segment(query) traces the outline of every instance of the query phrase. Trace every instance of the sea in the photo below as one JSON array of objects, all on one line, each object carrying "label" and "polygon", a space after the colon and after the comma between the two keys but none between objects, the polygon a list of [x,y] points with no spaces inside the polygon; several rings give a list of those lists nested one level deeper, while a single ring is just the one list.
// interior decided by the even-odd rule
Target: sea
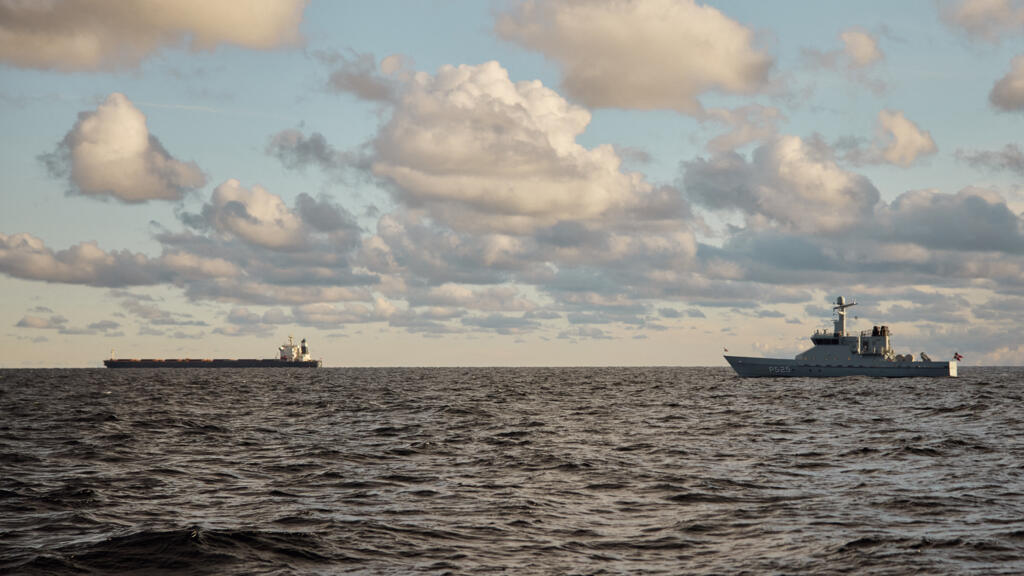
[{"label": "sea", "polygon": [[652,368],[108,369],[0,370],[0,574],[732,574],[1024,574],[1024,368],[962,368],[958,379],[739,379],[727,368]]}]

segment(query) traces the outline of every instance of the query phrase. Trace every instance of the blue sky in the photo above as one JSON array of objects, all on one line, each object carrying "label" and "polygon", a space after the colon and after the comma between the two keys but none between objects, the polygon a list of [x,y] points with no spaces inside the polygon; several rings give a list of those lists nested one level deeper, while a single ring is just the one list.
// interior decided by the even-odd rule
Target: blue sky
[{"label": "blue sky", "polygon": [[87,1],[3,5],[0,12],[0,294],[0,366],[97,366],[113,349],[122,357],[269,357],[289,334],[307,338],[326,365],[721,365],[724,346],[734,353],[794,355],[830,317],[829,302],[839,295],[857,299],[855,329],[890,324],[898,353],[964,354],[966,364],[1024,364],[1019,325],[1024,321],[1024,162],[1019,135],[1024,124],[1024,3],[1013,0],[873,2],[372,2],[157,2],[146,4]]}]

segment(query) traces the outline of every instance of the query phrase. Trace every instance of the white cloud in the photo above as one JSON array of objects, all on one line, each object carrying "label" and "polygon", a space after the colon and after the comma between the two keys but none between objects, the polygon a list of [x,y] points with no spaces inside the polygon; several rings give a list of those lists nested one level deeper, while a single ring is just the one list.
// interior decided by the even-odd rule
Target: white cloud
[{"label": "white cloud", "polygon": [[211,203],[204,207],[204,215],[213,227],[219,231],[232,234],[252,244],[273,249],[296,249],[305,243],[305,231],[301,218],[286,206],[281,198],[258,185],[245,189],[237,179],[229,179],[215,189],[211,198]]},{"label": "white cloud", "polygon": [[990,102],[999,109],[1006,111],[1013,111],[1024,110],[1024,55],[1019,55],[1013,59],[1010,71],[1002,78],[995,83],[989,95]]},{"label": "white cloud", "polygon": [[714,91],[748,94],[765,88],[774,60],[754,47],[754,33],[713,7],[700,5],[693,1],[647,0],[641,2],[591,1],[583,2],[568,0],[536,2],[529,0],[497,18],[496,29],[500,36],[542,53],[560,65],[564,76],[563,85],[569,95],[590,107],[675,110],[688,114],[698,114],[702,108],[698,98],[703,92]]},{"label": "white cloud", "polygon": [[909,167],[923,157],[936,154],[938,149],[929,131],[923,130],[907,118],[901,110],[883,110],[878,113],[874,139],[868,142],[861,138],[851,136],[838,139],[831,148],[816,134],[814,138],[816,145],[828,154],[834,154],[850,164],[890,164],[903,167]]},{"label": "white cloud", "polygon": [[211,258],[185,252],[175,252],[164,253],[160,260],[162,266],[168,271],[183,278],[227,278],[239,276],[241,272],[238,266],[222,258]]},{"label": "white cloud", "polygon": [[434,76],[421,73],[407,86],[390,119],[374,142],[376,156],[372,164],[373,173],[395,185],[405,203],[426,206],[434,218],[459,230],[487,230],[522,233],[566,219],[577,220],[595,219],[637,203],[653,189],[640,174],[620,171],[621,160],[609,144],[588,150],[575,142],[591,119],[588,111],[572,105],[537,81],[512,83],[506,70],[494,61],[477,66],[444,67]]},{"label": "white cloud", "polygon": [[861,30],[851,29],[841,33],[840,37],[844,44],[844,53],[851,66],[855,68],[863,68],[871,65],[879,61],[883,58],[883,54],[879,48],[877,42],[873,36]]},{"label": "white cloud", "polygon": [[750,162],[733,152],[716,155],[709,160],[699,159],[686,163],[684,181],[687,192],[692,201],[711,209],[737,210],[747,215],[747,224],[754,227],[773,226],[804,233],[832,232],[857,225],[870,215],[879,197],[878,191],[866,178],[842,169],[832,159],[809,146],[797,136],[783,136],[756,149]]},{"label": "white cloud", "polygon": [[54,252],[40,239],[25,233],[10,235],[0,234],[0,271],[14,277],[51,282],[113,287],[117,286],[148,285],[175,281],[234,277],[240,273],[237,267],[223,259],[171,252],[157,258],[149,258],[143,254],[124,251],[105,252],[94,242],[83,242],[64,250]]},{"label": "white cloud", "polygon": [[150,262],[144,255],[125,252],[108,253],[99,248],[95,242],[83,242],[65,250],[54,253],[40,239],[25,233],[9,235],[0,234],[0,271],[16,277],[54,282],[110,286],[157,283],[161,278],[154,274]]},{"label": "white cloud", "polygon": [[143,2],[122,2],[118,0],[76,0],[72,1],[6,2],[0,4],[0,61],[16,67],[80,71],[133,67],[162,47],[176,47],[186,42],[192,50],[211,50],[222,44],[231,44],[254,49],[267,49],[299,43],[299,29],[306,0],[150,0]]},{"label": "white cloud", "polygon": [[881,110],[878,116],[879,127],[883,132],[882,138],[886,143],[884,148],[881,152],[882,156],[887,162],[904,167],[911,165],[921,156],[936,154],[937,148],[929,132],[920,130],[914,123],[907,119],[901,111]]},{"label": "white cloud", "polygon": [[122,201],[131,203],[157,199],[179,200],[184,194],[205,184],[205,177],[195,163],[179,161],[168,154],[156,137],[149,133],[144,115],[121,93],[112,93],[95,111],[80,113],[79,119],[54,152],[40,157],[52,173],[58,176],[67,175],[74,190],[84,195],[114,197]]},{"label": "white cloud", "polygon": [[[653,186],[639,173],[624,172],[614,147],[606,145],[588,149],[575,142],[590,122],[590,114],[536,81],[512,82],[507,71],[494,61],[476,66],[444,67],[435,74],[405,75],[394,94],[392,113],[368,148],[365,164],[392,192],[398,207],[378,220],[376,234],[365,238],[353,263],[381,277],[375,288],[390,297],[403,299],[416,310],[389,317],[389,322],[410,329],[436,331],[436,318],[455,318],[465,309],[492,311],[529,310],[527,302],[498,298],[497,291],[474,289],[472,296],[463,292],[471,284],[547,287],[555,269],[575,269],[598,278],[608,291],[652,290],[641,287],[651,279],[650,268],[684,270],[692,263],[698,247],[689,223],[692,215],[680,192],[671,186]],[[316,133],[309,141],[293,132],[273,139],[272,153],[287,149],[281,160],[299,166],[313,163],[330,167],[341,154]],[[770,116],[774,109],[739,111],[736,122]]]}]

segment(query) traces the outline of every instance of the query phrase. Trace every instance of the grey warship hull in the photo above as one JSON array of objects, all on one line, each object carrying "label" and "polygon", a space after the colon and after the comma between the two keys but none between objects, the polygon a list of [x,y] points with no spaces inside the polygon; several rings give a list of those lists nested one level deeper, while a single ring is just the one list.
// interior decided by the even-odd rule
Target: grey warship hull
[{"label": "grey warship hull", "polygon": [[894,378],[913,377],[957,377],[957,361],[963,358],[955,352],[953,361],[932,361],[925,352],[920,352],[920,361],[915,361],[911,354],[896,354],[891,345],[889,326],[874,326],[871,331],[863,331],[858,334],[848,334],[846,328],[846,309],[857,304],[838,296],[833,307],[834,324],[831,330],[817,330],[810,337],[813,346],[792,359],[733,356],[723,356],[740,377],[812,377],[817,378],[859,376]]},{"label": "grey warship hull", "polygon": [[725,356],[726,360],[740,377],[748,378],[755,377],[830,377],[863,376],[892,378],[911,377],[957,377],[957,363],[953,361],[947,362],[897,362],[881,360],[871,363],[845,363],[827,364],[807,363],[792,359],[784,359],[734,356]]}]

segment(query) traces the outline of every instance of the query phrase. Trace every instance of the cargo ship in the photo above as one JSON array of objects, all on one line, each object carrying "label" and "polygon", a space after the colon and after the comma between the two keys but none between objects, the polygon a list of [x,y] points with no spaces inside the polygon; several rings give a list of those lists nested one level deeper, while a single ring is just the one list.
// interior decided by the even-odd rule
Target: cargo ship
[{"label": "cargo ship", "polygon": [[846,328],[846,309],[857,304],[847,301],[840,295],[833,306],[834,322],[831,330],[819,330],[810,336],[813,347],[797,355],[795,359],[725,356],[726,360],[740,377],[833,377],[856,376],[897,377],[958,377],[957,361],[963,357],[958,353],[954,353],[952,361],[934,361],[924,352],[920,352],[920,360],[915,360],[912,354],[895,354],[891,344],[891,333],[888,326],[874,326],[871,331],[864,331],[856,335],[848,334]]},{"label": "cargo ship", "polygon": [[312,359],[309,352],[309,348],[305,339],[301,340],[299,346],[294,344],[292,336],[288,336],[288,342],[278,347],[278,358],[260,359],[195,359],[187,358],[169,359],[153,358],[131,359],[116,359],[112,350],[110,359],[104,360],[104,365],[109,368],[316,368],[321,366],[321,360]]}]

